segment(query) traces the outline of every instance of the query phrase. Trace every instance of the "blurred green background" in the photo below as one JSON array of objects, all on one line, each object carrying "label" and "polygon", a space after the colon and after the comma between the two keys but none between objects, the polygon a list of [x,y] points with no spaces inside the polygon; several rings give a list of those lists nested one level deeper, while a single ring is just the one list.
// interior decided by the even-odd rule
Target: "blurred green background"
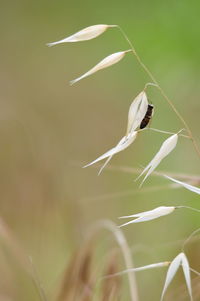
[{"label": "blurred green background", "polygon": [[[116,170],[106,169],[98,178],[96,168],[81,169],[83,165],[93,160],[115,145],[125,133],[128,109],[134,98],[150,80],[133,57],[129,54],[119,64],[98,73],[70,87],[68,82],[87,71],[108,54],[130,48],[117,29],[111,29],[96,39],[86,42],[65,44],[51,48],[46,47],[46,43],[61,39],[87,26],[97,24],[119,24],[134,44],[139,54],[165,90],[190,126],[199,144],[199,127],[200,61],[199,57],[200,39],[200,2],[185,0],[170,1],[113,1],[94,1],[90,0],[80,1],[1,1],[0,18],[0,33],[1,37],[0,52],[0,133],[1,139],[0,162],[0,215],[27,254],[31,256],[40,279],[48,296],[54,295],[64,269],[77,248],[82,245],[88,229],[92,229],[95,222],[101,219],[109,219],[119,224],[117,217],[151,209],[163,205],[185,205],[199,208],[199,200],[197,196],[182,189],[167,189],[168,181],[155,177],[150,177],[140,191],[134,180],[137,174],[120,171],[120,167],[140,168],[148,163],[167,136],[149,131],[140,136],[132,146],[112,159],[110,166],[116,166]],[[147,224],[131,225],[124,229],[136,266],[172,259],[180,250],[183,240],[194,230],[199,227],[199,213],[183,210],[166,217]],[[0,300],[39,300],[34,288],[27,276],[2,242],[0,254],[0,267],[3,276],[0,282]],[[198,174],[199,170],[199,160],[189,140],[180,138],[176,150],[157,168],[168,172]],[[150,87],[147,95],[156,108],[151,127],[174,132],[184,127],[156,89]],[[138,273],[137,278],[141,300],[159,300],[164,280],[164,271]],[[198,243],[191,243],[186,250],[192,267],[200,271]],[[105,232],[101,240],[97,241],[97,247],[102,248],[98,255],[102,259],[108,251],[105,240],[110,238],[110,234]],[[122,300],[129,300],[128,291],[124,290],[122,294]],[[166,189],[147,190],[158,185],[166,185]],[[181,285],[183,279],[180,273],[177,283]]]}]

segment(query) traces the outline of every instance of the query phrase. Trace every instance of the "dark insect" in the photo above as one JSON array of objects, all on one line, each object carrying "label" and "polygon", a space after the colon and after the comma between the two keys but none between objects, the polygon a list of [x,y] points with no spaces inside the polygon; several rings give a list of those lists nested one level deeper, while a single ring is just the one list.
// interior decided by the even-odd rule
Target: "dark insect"
[{"label": "dark insect", "polygon": [[154,106],[150,104],[148,104],[147,112],[146,112],[145,116],[142,121],[140,125],[140,129],[142,129],[146,127],[151,119],[153,114]]}]

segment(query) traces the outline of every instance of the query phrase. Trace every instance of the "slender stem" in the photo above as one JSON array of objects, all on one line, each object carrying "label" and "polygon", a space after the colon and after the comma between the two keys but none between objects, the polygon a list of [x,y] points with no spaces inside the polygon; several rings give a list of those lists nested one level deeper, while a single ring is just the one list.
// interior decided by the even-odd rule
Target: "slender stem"
[{"label": "slender stem", "polygon": [[39,278],[36,270],[31,257],[29,257],[29,259],[32,271],[32,276],[31,274],[33,282],[37,290],[41,300],[43,301],[47,301],[47,298],[43,287]]},{"label": "slender stem", "polygon": [[194,269],[190,267],[190,270],[197,275],[200,276],[200,272],[199,272]]},{"label": "slender stem", "polygon": [[32,262],[29,257],[28,257],[19,243],[14,236],[10,229],[7,225],[1,218],[0,221],[0,242],[4,243],[5,245],[11,253],[17,260],[21,267],[23,267],[26,272],[31,278],[39,295],[41,301],[47,301],[47,297],[42,286],[40,281],[37,275]]},{"label": "slender stem", "polygon": [[196,152],[200,158],[200,150],[198,145],[194,137],[190,128],[187,123],[179,112],[176,108],[173,103],[168,97],[155,78],[151,72],[147,67],[142,61],[140,57],[136,51],[135,48],[125,33],[120,26],[117,26],[117,27],[120,31],[130,46],[132,50],[133,54],[136,58],[138,62],[151,79],[157,88],[160,92],[163,97],[167,102],[180,120],[183,124],[187,131],[189,136],[191,139]]},{"label": "slender stem", "polygon": [[200,228],[197,229],[190,234],[188,238],[184,241],[182,247],[182,249],[183,251],[186,245],[187,243],[188,245],[188,243],[194,235],[196,235],[199,231],[200,233]]},{"label": "slender stem", "polygon": [[[172,135],[176,134],[176,133],[165,131],[154,128],[145,128],[141,130],[138,131],[149,130],[150,130],[161,133]],[[189,139],[190,139],[192,138],[186,135],[180,134],[179,135],[179,136]]]},{"label": "slender stem", "polygon": [[[200,210],[189,206],[176,206],[177,209],[182,208],[189,209],[196,212],[200,212]],[[199,229],[198,228],[198,230],[199,230]]]},{"label": "slender stem", "polygon": [[[114,236],[121,249],[124,259],[126,267],[126,269],[130,269],[134,268],[133,260],[131,254],[128,244],[124,235],[122,231],[112,222],[108,220],[102,220],[95,225],[97,226],[93,228],[93,232],[95,233],[99,230],[103,228],[109,230]],[[128,273],[129,286],[130,292],[130,300],[133,301],[137,301],[139,300],[137,286],[135,275],[135,274],[131,272],[132,273]]]}]

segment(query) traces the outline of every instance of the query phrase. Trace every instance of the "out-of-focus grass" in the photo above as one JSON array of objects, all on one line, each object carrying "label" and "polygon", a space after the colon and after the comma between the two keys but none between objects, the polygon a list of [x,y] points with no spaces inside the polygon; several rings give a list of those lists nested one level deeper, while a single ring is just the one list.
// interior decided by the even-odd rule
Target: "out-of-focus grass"
[{"label": "out-of-focus grass", "polygon": [[[165,89],[190,125],[194,134],[199,142],[199,106],[198,97],[200,90],[198,83],[200,75],[199,60],[199,33],[200,23],[199,14],[200,6],[199,2],[179,1],[112,1],[24,1],[1,2],[0,19],[1,48],[0,91],[0,134],[1,140],[0,163],[0,214],[19,241],[22,247],[32,258],[46,291],[53,293],[69,259],[95,221],[106,218],[116,221],[118,216],[150,209],[160,205],[178,205],[183,204],[198,207],[198,196],[181,189],[144,192],[135,193],[139,184],[133,182],[135,175],[116,171],[105,170],[101,177],[96,176],[97,170],[93,168],[82,170],[82,166],[113,146],[124,134],[128,109],[133,98],[149,80],[130,54],[120,63],[85,80],[70,88],[67,81],[83,73],[106,55],[119,50],[127,49],[127,45],[116,29],[110,30],[97,39],[84,43],[63,45],[49,49],[44,44],[59,39],[89,25],[101,23],[118,24],[126,31],[141,56]],[[198,227],[199,215],[192,212],[184,211],[148,224],[131,226],[123,230],[127,237],[137,265],[143,265],[151,262],[171,259],[180,247],[179,241],[188,236],[192,230]],[[2,246],[0,263],[3,279],[0,283],[0,296],[7,296],[12,300],[36,300],[33,288],[22,272],[5,253]],[[148,163],[165,138],[161,133],[144,133],[133,146],[113,158],[112,164],[117,166],[139,167]],[[162,164],[160,169],[174,172],[199,173],[199,161],[189,140],[180,139],[177,148]],[[176,131],[182,126],[156,89],[150,88],[149,93],[150,99],[156,107],[152,126],[165,130]],[[160,292],[158,287],[162,285],[161,272],[155,271],[149,283],[149,275],[144,273],[138,276],[141,299],[157,300]],[[198,269],[198,244],[191,244],[187,250],[192,266]],[[143,188],[168,184],[166,180],[150,177]],[[98,196],[115,193],[117,197],[98,199]],[[134,190],[131,195],[120,195],[127,190]],[[104,240],[98,242],[100,249]],[[104,256],[105,247],[100,254]]]}]

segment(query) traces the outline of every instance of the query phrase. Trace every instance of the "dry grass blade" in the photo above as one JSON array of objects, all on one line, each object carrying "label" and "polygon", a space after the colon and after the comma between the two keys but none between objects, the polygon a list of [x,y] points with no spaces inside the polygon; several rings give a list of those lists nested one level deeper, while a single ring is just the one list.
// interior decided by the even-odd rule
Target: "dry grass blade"
[{"label": "dry grass blade", "polygon": [[165,190],[169,188],[173,188],[173,184],[171,185],[165,185],[161,186],[155,185],[156,186],[147,187],[143,188],[142,191],[138,189],[134,190],[135,189],[130,190],[126,190],[121,192],[107,193],[109,194],[96,195],[82,198],[81,201],[93,201],[109,200],[117,198],[121,198],[129,196],[134,196],[134,195],[142,192],[143,193],[147,193],[156,191]]},{"label": "dry grass blade", "polygon": [[61,285],[58,296],[57,301],[62,301],[79,300],[88,301],[92,300],[93,291],[94,285],[94,280],[91,275],[91,268],[93,248],[89,244],[85,249],[81,249],[73,256],[66,269],[64,273],[63,279]]},{"label": "dry grass blade", "polygon": [[[104,228],[105,229],[109,230],[114,236],[121,250],[122,254],[124,258],[126,269],[129,269],[134,268],[133,261],[130,251],[130,250],[125,237],[122,231],[112,222],[108,220],[104,220],[97,223],[95,232]],[[127,273],[128,277],[130,293],[130,300],[133,301],[137,301],[139,300],[138,296],[137,285],[135,275],[134,273]]]},{"label": "dry grass blade", "polygon": [[38,277],[35,269],[33,265],[32,260],[27,256],[17,240],[9,228],[6,224],[1,218],[0,221],[0,241],[6,246],[8,250],[20,264],[21,267],[28,273],[32,280],[39,295],[41,300],[43,301],[47,301],[47,298],[43,288]]},{"label": "dry grass blade", "polygon": [[[181,179],[190,181],[190,183],[197,184],[197,185],[200,184],[200,176],[196,174],[189,174],[177,172],[158,171],[154,170],[152,173],[152,176],[158,177],[163,176],[166,174],[167,174],[171,177],[176,177]],[[123,166],[119,165],[120,166],[114,165],[109,165],[107,168],[107,170],[115,172],[115,171],[130,174],[137,174],[142,172],[142,169],[140,168],[135,168],[127,166]],[[68,161],[69,164],[73,166],[80,167],[84,164],[83,163],[79,161]],[[96,164],[93,168],[100,168],[101,166],[100,164]],[[174,186],[169,186],[172,187],[176,188],[179,186],[177,185],[172,185]]]},{"label": "dry grass blade", "polygon": [[64,273],[60,289],[58,294],[57,301],[63,301],[73,299],[75,294],[75,290],[74,292],[76,286],[75,286],[77,278],[77,264],[76,266],[79,256],[78,258],[78,254],[73,254],[73,256],[70,261],[65,270]]},{"label": "dry grass blade", "polygon": [[[103,281],[102,286],[102,296],[101,301],[107,301],[111,300],[113,301],[115,300],[119,300],[119,296],[121,289],[121,281],[119,277],[115,278],[110,278]],[[111,252],[110,257],[106,265],[105,274],[106,275],[113,274],[117,273],[118,269],[118,259],[116,254],[112,254]]]}]

